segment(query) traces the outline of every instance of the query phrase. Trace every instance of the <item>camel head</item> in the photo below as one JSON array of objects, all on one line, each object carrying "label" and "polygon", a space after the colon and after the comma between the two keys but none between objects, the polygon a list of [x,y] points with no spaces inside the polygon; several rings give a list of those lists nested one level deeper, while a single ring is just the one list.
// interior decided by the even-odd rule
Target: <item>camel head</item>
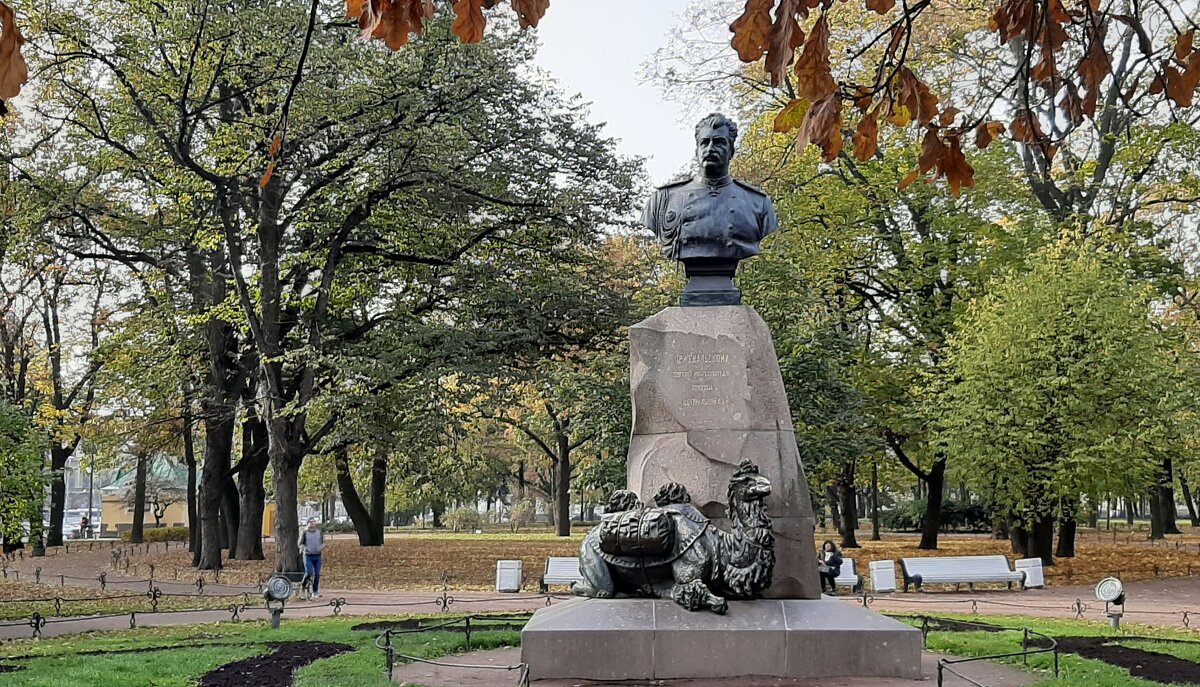
[{"label": "camel head", "polygon": [[728,498],[730,504],[736,502],[747,503],[753,501],[761,501],[771,494],[771,484],[767,478],[759,474],[759,468],[748,459],[743,459],[730,480]]}]

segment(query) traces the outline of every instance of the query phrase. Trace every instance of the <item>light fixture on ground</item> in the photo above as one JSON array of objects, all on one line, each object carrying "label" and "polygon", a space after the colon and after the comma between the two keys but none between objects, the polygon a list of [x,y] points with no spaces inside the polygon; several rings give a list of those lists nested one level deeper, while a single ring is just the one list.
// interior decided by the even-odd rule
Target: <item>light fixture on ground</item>
[{"label": "light fixture on ground", "polygon": [[287,599],[291,596],[293,589],[292,581],[284,575],[276,574],[269,578],[264,588],[263,594],[266,605],[271,614],[272,629],[279,629],[281,622],[281,616]]},{"label": "light fixture on ground", "polygon": [[1113,629],[1119,629],[1126,597],[1122,582],[1117,577],[1109,577],[1100,581],[1095,588],[1095,595],[1097,600],[1105,602],[1105,611]]}]

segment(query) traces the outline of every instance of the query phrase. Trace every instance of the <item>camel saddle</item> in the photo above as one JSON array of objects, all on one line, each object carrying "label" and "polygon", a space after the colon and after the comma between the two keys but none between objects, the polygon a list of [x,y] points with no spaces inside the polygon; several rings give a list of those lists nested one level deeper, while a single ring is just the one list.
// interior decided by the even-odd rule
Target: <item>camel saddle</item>
[{"label": "camel saddle", "polygon": [[621,512],[602,520],[599,527],[599,548],[601,552],[614,556],[664,556],[672,553],[675,542],[675,529],[670,512],[661,508],[647,508]]}]

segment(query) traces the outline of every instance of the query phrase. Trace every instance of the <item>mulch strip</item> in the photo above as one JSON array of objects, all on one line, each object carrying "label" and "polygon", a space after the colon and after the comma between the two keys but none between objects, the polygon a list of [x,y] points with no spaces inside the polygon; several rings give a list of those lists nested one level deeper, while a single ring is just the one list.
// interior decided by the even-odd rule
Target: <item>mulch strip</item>
[{"label": "mulch strip", "polygon": [[1058,639],[1060,650],[1078,655],[1082,657],[1101,661],[1117,667],[1127,669],[1131,675],[1163,684],[1200,684],[1200,664],[1163,653],[1113,644],[1111,638],[1093,637],[1064,637]]},{"label": "mulch strip", "polygon": [[24,669],[24,666],[14,665],[10,665],[0,664],[0,673],[16,672]]},{"label": "mulch strip", "polygon": [[309,641],[271,643],[272,653],[252,657],[225,665],[207,673],[199,680],[198,687],[245,687],[249,685],[256,687],[292,687],[294,671],[316,661],[352,651],[353,647],[344,644]]}]

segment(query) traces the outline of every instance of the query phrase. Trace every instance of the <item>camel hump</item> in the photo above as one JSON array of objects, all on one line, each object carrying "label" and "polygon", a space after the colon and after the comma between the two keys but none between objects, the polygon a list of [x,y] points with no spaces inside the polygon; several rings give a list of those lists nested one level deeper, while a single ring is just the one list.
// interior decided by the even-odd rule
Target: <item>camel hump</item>
[{"label": "camel hump", "polygon": [[662,556],[672,554],[675,543],[675,528],[672,519],[672,512],[661,508],[647,508],[623,512],[601,522],[599,526],[599,547],[602,552],[614,556]]}]

